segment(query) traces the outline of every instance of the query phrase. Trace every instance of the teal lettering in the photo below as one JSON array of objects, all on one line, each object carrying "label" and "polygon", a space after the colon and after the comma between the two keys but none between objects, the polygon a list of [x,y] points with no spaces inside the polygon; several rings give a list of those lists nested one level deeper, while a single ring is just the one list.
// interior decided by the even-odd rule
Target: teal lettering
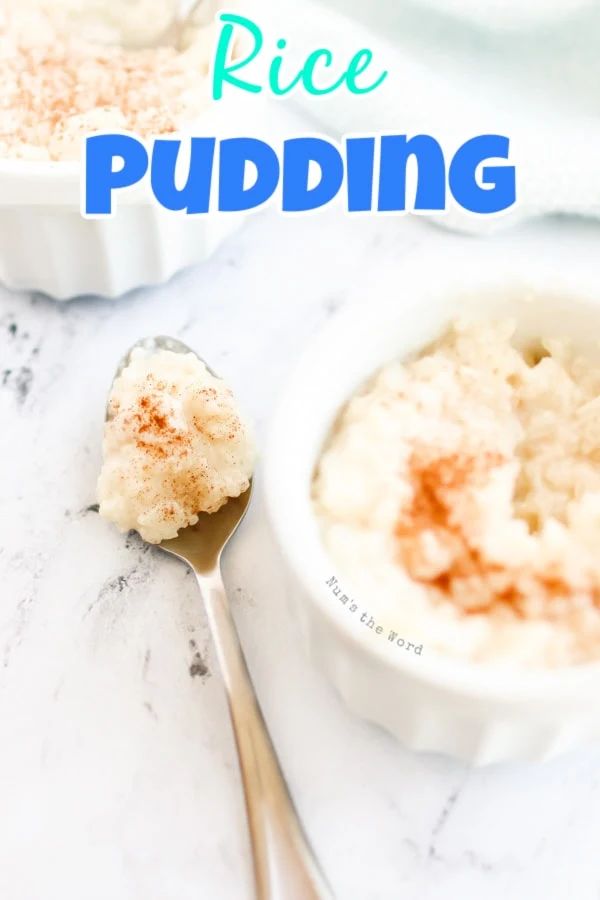
[{"label": "teal lettering", "polygon": [[356,80],[357,76],[365,72],[370,65],[373,59],[373,54],[370,49],[365,48],[358,51],[351,60],[348,68],[346,78],[349,91],[354,94],[365,94],[371,92],[380,86],[386,78],[388,73],[385,69],[378,78],[371,85],[360,87],[356,84]]},{"label": "teal lettering", "polygon": [[[258,55],[263,45],[263,38],[261,30],[253,21],[245,17],[228,13],[223,13],[218,17],[225,24],[220,33],[215,54],[213,69],[213,88],[212,95],[214,100],[220,100],[223,95],[223,86],[226,82],[233,86],[251,93],[259,93],[263,90],[260,85],[236,77],[233,73],[238,71],[253,61]],[[231,63],[231,47],[235,25],[243,27],[253,39],[253,46],[249,54],[243,59]]]}]

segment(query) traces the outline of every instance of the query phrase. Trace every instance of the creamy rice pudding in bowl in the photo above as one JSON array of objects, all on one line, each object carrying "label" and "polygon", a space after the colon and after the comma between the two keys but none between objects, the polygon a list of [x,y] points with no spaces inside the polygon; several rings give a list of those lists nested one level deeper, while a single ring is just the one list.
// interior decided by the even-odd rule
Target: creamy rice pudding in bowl
[{"label": "creamy rice pudding in bowl", "polygon": [[550,248],[536,242],[518,248],[503,242],[440,253],[435,268],[421,255],[400,267],[397,288],[375,283],[368,302],[358,300],[339,313],[310,346],[283,395],[273,427],[266,468],[271,517],[283,551],[304,589],[293,594],[311,651],[353,710],[387,727],[413,748],[451,753],[478,762],[545,757],[600,737],[600,452],[600,266],[593,251],[576,254],[572,271],[561,270]]},{"label": "creamy rice pudding in bowl", "polygon": [[[85,220],[80,213],[80,155],[83,136],[100,131],[128,131],[145,138],[187,133],[224,136],[242,131],[251,113],[254,126],[261,115],[254,103],[251,111],[232,92],[217,104],[211,101],[209,71],[217,28],[212,18],[201,18],[187,33],[181,51],[171,47],[144,48],[144,43],[162,32],[177,5],[169,0],[73,0],[0,0],[0,74],[3,86],[0,102],[0,280],[10,287],[41,291],[62,300],[88,292],[115,297],[133,288],[164,281],[180,269],[206,258],[239,223],[240,215],[171,215],[154,202],[146,186],[137,185],[120,197],[117,210],[109,219]],[[208,0],[206,7],[214,15],[216,4]]]}]

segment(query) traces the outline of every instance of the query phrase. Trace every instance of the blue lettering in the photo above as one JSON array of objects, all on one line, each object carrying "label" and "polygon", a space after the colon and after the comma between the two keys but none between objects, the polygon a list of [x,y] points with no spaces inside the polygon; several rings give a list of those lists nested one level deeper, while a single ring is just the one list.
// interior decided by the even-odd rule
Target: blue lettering
[{"label": "blue lettering", "polygon": [[[328,203],[337,195],[343,180],[344,170],[343,161],[337,148],[328,141],[320,138],[294,138],[284,142],[283,167],[284,174],[283,195],[283,212],[300,212],[315,209]],[[316,162],[320,169],[320,179],[317,185],[309,189],[308,185],[310,161]]]},{"label": "blue lettering", "polygon": [[[260,140],[252,138],[234,138],[221,141],[219,167],[219,210],[228,212],[249,210],[261,205],[273,195],[279,180],[279,161],[276,153],[269,145]],[[244,188],[246,165],[248,161],[256,166],[257,175],[254,185]]]},{"label": "blue lettering", "polygon": [[212,171],[215,143],[215,138],[205,138],[191,137],[190,158],[187,178],[183,188],[178,188],[175,183],[176,165],[181,144],[181,140],[165,139],[156,140],[153,149],[151,169],[151,184],[155,197],[162,206],[172,211],[186,210],[188,214],[206,213],[209,209]]},{"label": "blue lettering", "polygon": [[378,211],[402,211],[406,209],[406,170],[409,157],[414,156],[417,162],[418,174],[414,209],[418,211],[439,211],[445,209],[446,177],[444,155],[439,143],[430,135],[418,135],[408,140],[405,134],[381,137]]},{"label": "blue lettering", "polygon": [[477,183],[476,175],[478,166],[486,160],[494,158],[507,160],[509,153],[509,138],[499,135],[488,134],[475,137],[465,142],[457,151],[450,165],[449,174],[449,186],[454,199],[464,208],[474,213],[489,214],[505,210],[514,204],[516,199],[516,175],[514,166],[483,166],[481,173],[482,186]]},{"label": "blue lettering", "polygon": [[375,139],[367,137],[351,138],[346,141],[347,194],[348,212],[370,211],[372,207],[373,184],[375,149]]},{"label": "blue lettering", "polygon": [[[120,134],[104,134],[88,137],[85,142],[85,168],[86,172],[85,195],[85,214],[92,216],[110,215],[112,211],[112,191],[135,185],[143,178],[148,168],[148,154],[142,143],[131,136]],[[114,159],[120,159],[123,163],[119,169],[113,168]]]}]

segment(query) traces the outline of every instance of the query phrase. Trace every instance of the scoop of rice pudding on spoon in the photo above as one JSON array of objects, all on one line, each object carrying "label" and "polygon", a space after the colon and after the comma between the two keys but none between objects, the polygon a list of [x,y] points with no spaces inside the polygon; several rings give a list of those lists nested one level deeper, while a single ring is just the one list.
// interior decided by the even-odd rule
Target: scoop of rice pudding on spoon
[{"label": "scoop of rice pudding on spoon", "polygon": [[127,364],[114,381],[109,400],[104,440],[104,463],[98,485],[101,514],[112,521],[124,532],[135,528],[147,542],[155,543],[176,537],[180,529],[197,524],[200,512],[215,513],[231,498],[238,497],[249,489],[255,458],[255,446],[248,424],[239,413],[231,390],[193,352],[178,352],[164,348],[149,352],[141,345],[130,352]]},{"label": "scoop of rice pudding on spoon", "polygon": [[119,366],[108,400],[104,441],[104,462],[98,484],[100,513],[124,531],[135,528],[144,539],[187,563],[195,572],[203,597],[228,698],[244,788],[253,855],[257,897],[261,900],[317,900],[331,895],[304,834],[255,695],[222,580],[220,563],[222,552],[244,516],[249,503],[256,449],[249,426],[238,410],[231,390],[185,344],[170,338],[150,338],[133,347]]}]

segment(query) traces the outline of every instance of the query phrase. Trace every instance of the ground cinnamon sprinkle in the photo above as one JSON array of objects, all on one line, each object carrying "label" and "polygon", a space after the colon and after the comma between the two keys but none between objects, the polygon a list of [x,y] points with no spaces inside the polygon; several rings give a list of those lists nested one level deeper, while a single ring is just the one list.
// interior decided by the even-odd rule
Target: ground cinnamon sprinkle
[{"label": "ground cinnamon sprinkle", "polygon": [[395,631],[408,630],[414,638],[453,655],[541,668],[600,658],[600,354],[591,346],[579,351],[560,339],[535,338],[525,344],[514,339],[514,322],[457,322],[419,357],[386,365],[341,411],[317,466],[313,490],[314,505],[330,555],[366,605]]},{"label": "ground cinnamon sprinkle", "polygon": [[[400,558],[407,571],[414,580],[436,589],[450,598],[468,614],[488,612],[494,604],[509,605],[518,616],[527,616],[531,596],[543,599],[546,615],[552,616],[551,600],[570,598],[580,586],[574,586],[558,575],[532,571],[518,565],[501,564],[489,558],[477,543],[477,526],[470,529],[461,516],[461,507],[468,492],[481,486],[490,470],[506,461],[499,453],[485,452],[478,456],[454,454],[423,461],[417,453],[410,460],[409,470],[414,492],[410,505],[401,511],[395,530]],[[441,571],[433,570],[424,545],[427,536],[434,539],[447,554]],[[593,602],[598,603],[600,592],[588,579],[587,589]]]},{"label": "ground cinnamon sprinkle", "polygon": [[[133,413],[131,421],[135,424],[138,435],[148,435],[154,438],[159,438],[162,444],[170,445],[185,443],[185,436],[181,433],[171,424],[168,416],[161,405],[160,394],[155,387],[153,378],[150,374],[147,379],[149,389],[157,391],[156,396],[144,395],[139,399],[139,411]],[[152,446],[147,440],[141,442]]]},{"label": "ground cinnamon sprinkle", "polygon": [[200,512],[215,512],[231,497],[236,497],[248,488],[254,461],[254,446],[248,427],[239,415],[231,391],[193,355],[161,351],[150,355],[141,350],[134,352],[130,363],[115,383],[109,406],[109,420],[105,429],[104,452],[105,460],[99,481],[100,513],[117,523],[123,531],[134,527],[151,543],[175,536],[180,528],[196,523]]},{"label": "ground cinnamon sprinkle", "polygon": [[206,106],[208,95],[207,75],[212,27],[198,29],[184,53],[168,47],[138,50],[99,43],[89,39],[76,20],[72,20],[61,5],[24,0],[18,6],[6,0],[0,0],[0,80],[3,86],[0,101],[0,156],[58,159],[79,158],[82,136],[91,132],[115,129],[132,131],[144,137],[171,133],[192,122]]},{"label": "ground cinnamon sprinkle", "polygon": [[470,485],[474,486],[481,482],[483,477],[493,467],[501,464],[504,460],[500,454],[487,451],[478,456],[456,453],[423,460],[420,453],[413,453],[409,465],[409,470],[414,489],[413,497],[409,508],[402,513],[397,526],[398,536],[432,527],[439,528],[454,529],[452,502],[453,495]]}]

